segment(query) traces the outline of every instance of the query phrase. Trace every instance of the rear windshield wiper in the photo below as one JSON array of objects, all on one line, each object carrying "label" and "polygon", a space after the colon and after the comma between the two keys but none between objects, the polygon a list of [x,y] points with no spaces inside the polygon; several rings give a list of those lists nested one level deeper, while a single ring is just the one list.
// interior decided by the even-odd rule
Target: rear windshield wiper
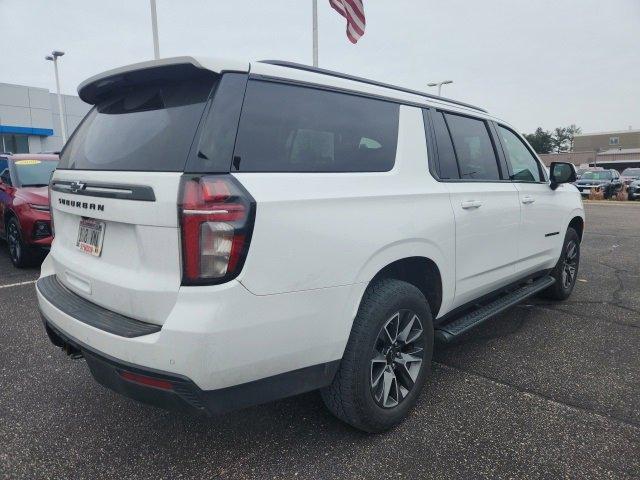
[{"label": "rear windshield wiper", "polygon": [[44,187],[48,186],[48,183],[43,183],[45,184],[39,183],[41,184],[23,184],[22,187]]}]

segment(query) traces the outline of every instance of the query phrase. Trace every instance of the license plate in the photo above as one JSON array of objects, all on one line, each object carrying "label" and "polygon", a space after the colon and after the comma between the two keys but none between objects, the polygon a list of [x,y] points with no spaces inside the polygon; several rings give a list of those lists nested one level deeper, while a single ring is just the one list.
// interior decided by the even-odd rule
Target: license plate
[{"label": "license plate", "polygon": [[103,222],[92,219],[81,219],[80,221],[78,235],[76,244],[77,248],[86,253],[95,256],[101,256],[105,227],[105,223]]}]

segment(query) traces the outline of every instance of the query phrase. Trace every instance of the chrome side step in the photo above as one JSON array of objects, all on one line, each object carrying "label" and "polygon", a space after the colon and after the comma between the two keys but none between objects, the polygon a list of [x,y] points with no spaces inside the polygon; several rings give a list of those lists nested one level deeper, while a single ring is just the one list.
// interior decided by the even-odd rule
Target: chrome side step
[{"label": "chrome side step", "polygon": [[444,342],[449,342],[482,323],[488,319],[512,306],[517,304],[554,284],[556,280],[550,276],[544,276],[513,291],[479,308],[436,327],[435,332],[435,339]]}]

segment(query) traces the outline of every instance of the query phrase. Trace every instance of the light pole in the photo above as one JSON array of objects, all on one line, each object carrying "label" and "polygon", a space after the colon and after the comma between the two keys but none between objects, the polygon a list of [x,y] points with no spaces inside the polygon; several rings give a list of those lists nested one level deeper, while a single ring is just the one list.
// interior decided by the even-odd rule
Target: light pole
[{"label": "light pole", "polygon": [[312,21],[313,43],[313,66],[318,68],[318,25],[317,4],[317,0],[312,0]]},{"label": "light pole", "polygon": [[154,50],[154,59],[160,59],[158,32],[157,19],[156,0],[150,0],[151,14],[152,30]]},{"label": "light pole", "polygon": [[58,74],[57,58],[63,56],[65,52],[54,50],[51,54],[45,57],[46,60],[53,61],[54,67],[56,84],[57,94],[59,109],[61,128],[61,134],[63,142],[63,147],[66,142],[66,127],[65,116],[61,94],[60,90],[59,73]]},{"label": "light pole", "polygon": [[430,87],[434,87],[437,86],[438,88],[438,96],[441,96],[441,93],[442,85],[454,83],[453,82],[452,80],[445,80],[445,81],[430,83],[426,84]]}]

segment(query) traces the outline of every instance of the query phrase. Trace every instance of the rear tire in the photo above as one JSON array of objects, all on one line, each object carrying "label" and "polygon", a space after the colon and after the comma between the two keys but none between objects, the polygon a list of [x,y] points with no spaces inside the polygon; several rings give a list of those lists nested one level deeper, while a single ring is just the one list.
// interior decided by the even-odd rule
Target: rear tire
[{"label": "rear tire", "polygon": [[32,265],[35,261],[35,256],[30,246],[29,246],[23,242],[22,235],[19,222],[15,217],[11,217],[7,224],[7,243],[11,260],[14,266],[18,268],[24,268]]},{"label": "rear tire", "polygon": [[388,430],[402,421],[416,402],[430,371],[433,349],[433,328],[432,317],[428,303],[421,291],[411,284],[393,279],[385,279],[368,286],[355,319],[339,370],[330,385],[321,390],[321,395],[326,406],[338,418],[358,429],[373,433]]},{"label": "rear tire", "polygon": [[568,228],[563,245],[560,257],[556,265],[550,274],[557,281],[551,286],[542,292],[541,296],[548,299],[560,301],[565,300],[571,295],[577,279],[580,257],[580,238],[577,232],[572,228]]}]

